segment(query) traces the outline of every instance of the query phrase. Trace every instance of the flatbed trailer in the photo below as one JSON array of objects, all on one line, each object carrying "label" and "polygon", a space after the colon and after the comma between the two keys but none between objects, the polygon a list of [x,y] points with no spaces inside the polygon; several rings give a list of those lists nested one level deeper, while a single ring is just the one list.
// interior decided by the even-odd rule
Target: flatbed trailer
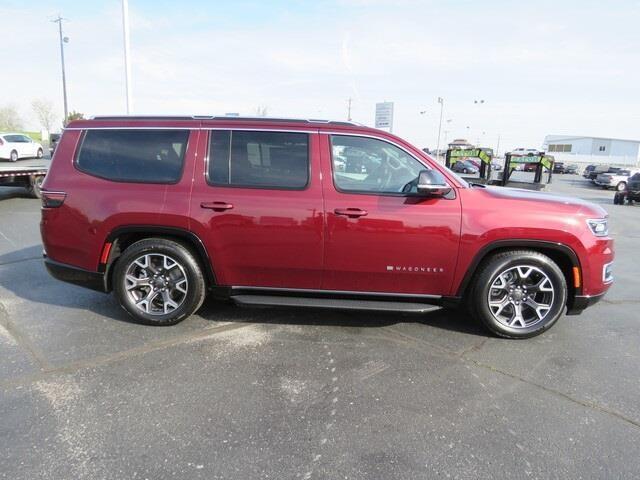
[{"label": "flatbed trailer", "polygon": [[33,198],[41,198],[41,194],[40,189],[49,168],[48,164],[23,166],[16,166],[15,164],[5,165],[0,164],[0,187],[4,186],[19,187],[24,187]]}]

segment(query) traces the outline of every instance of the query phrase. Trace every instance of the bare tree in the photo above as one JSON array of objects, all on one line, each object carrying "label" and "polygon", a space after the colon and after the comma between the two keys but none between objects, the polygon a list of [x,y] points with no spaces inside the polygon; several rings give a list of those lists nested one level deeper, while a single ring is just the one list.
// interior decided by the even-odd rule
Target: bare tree
[{"label": "bare tree", "polygon": [[257,117],[266,117],[268,114],[268,107],[266,106],[259,106],[255,108],[255,113]]},{"label": "bare tree", "polygon": [[6,105],[1,107],[0,108],[0,131],[17,131],[22,130],[22,120],[19,115],[15,107],[11,105]]},{"label": "bare tree", "polygon": [[55,113],[53,104],[50,100],[44,99],[36,99],[32,101],[32,108],[38,119],[42,127],[50,133],[57,116]]}]

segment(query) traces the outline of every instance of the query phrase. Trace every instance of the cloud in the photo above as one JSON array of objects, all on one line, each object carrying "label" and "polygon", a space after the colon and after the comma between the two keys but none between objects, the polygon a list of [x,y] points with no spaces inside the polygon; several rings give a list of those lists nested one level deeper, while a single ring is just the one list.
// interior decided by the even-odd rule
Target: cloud
[{"label": "cloud", "polygon": [[[195,4],[188,8],[171,4],[131,5],[133,82],[134,108],[138,113],[252,113],[257,105],[268,105],[271,115],[346,118],[346,98],[353,97],[353,119],[371,125],[376,101],[395,100],[395,131],[422,146],[434,146],[437,133],[437,96],[445,97],[445,117],[452,118],[450,138],[485,131],[488,138],[502,134],[504,146],[537,146],[546,134],[561,131],[639,138],[637,82],[640,69],[635,59],[640,45],[632,15],[639,13],[637,4],[611,5],[606,10],[584,1],[577,10],[569,5],[554,5],[552,16],[544,6],[503,2],[434,2],[370,0],[343,0],[320,5],[276,3],[269,10],[259,3],[233,2],[216,11]],[[124,83],[121,18],[119,2],[66,8],[71,21],[64,25],[71,42],[66,46],[70,108],[91,114],[124,112]],[[10,46],[3,59],[12,68],[0,70],[0,80],[8,97],[26,112],[33,97],[47,97],[61,105],[59,52],[55,27],[38,6],[0,7],[0,17],[10,19],[0,32],[0,43]],[[487,100],[482,107],[472,104],[475,97]]]}]

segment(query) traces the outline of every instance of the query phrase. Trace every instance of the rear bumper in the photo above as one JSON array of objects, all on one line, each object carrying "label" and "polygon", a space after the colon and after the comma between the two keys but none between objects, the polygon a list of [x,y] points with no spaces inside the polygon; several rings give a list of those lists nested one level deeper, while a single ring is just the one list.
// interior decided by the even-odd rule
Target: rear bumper
[{"label": "rear bumper", "polygon": [[88,271],[77,267],[54,261],[43,254],[45,266],[50,275],[59,280],[101,292],[107,292],[104,273]]},{"label": "rear bumper", "polygon": [[566,315],[577,315],[581,314],[583,310],[595,304],[601,300],[607,292],[602,293],[597,295],[579,295],[575,296],[572,303],[568,307]]}]

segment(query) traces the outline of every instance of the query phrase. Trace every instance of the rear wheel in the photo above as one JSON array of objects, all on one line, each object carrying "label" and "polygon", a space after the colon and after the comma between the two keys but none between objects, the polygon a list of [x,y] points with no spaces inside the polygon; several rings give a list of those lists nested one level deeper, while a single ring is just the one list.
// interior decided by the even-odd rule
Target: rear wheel
[{"label": "rear wheel", "polygon": [[8,159],[12,162],[16,162],[18,159],[18,154],[16,150],[12,150],[10,153],[10,158]]},{"label": "rear wheel", "polygon": [[159,238],[150,238],[135,243],[126,249],[122,256],[118,258],[115,268],[113,281],[114,289],[122,307],[133,317],[141,323],[163,326],[176,324],[191,315],[200,308],[205,298],[206,288],[202,269],[193,253],[183,245],[171,240]]},{"label": "rear wheel", "polygon": [[39,148],[37,152],[37,158],[40,159],[43,157],[43,149],[41,148]]},{"label": "rear wheel", "polygon": [[521,250],[504,252],[496,255],[487,260],[481,268],[471,291],[470,305],[472,313],[492,332],[503,337],[516,339],[533,337],[550,328],[562,314],[567,300],[567,287],[565,278],[559,267],[548,257],[536,251]]},{"label": "rear wheel", "polygon": [[35,175],[37,176],[31,177],[29,190],[29,194],[34,198],[41,198],[41,190],[45,177],[44,175]]},{"label": "rear wheel", "polygon": [[616,189],[618,192],[623,191],[626,189],[626,182],[622,181],[624,182],[619,182],[616,187]]}]

